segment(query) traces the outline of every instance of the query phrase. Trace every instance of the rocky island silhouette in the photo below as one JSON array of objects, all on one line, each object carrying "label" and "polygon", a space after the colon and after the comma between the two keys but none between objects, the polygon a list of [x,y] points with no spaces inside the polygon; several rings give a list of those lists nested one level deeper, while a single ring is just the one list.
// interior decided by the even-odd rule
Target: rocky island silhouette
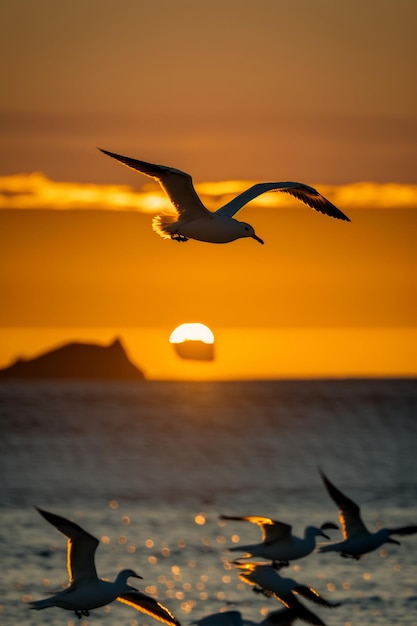
[{"label": "rocky island silhouette", "polygon": [[130,361],[120,339],[116,338],[110,345],[100,345],[87,343],[71,342],[49,351],[31,359],[19,359],[9,366],[0,370],[0,380],[11,379],[22,379],[39,380],[43,379],[78,380],[98,380],[137,381],[145,379],[144,373]]}]

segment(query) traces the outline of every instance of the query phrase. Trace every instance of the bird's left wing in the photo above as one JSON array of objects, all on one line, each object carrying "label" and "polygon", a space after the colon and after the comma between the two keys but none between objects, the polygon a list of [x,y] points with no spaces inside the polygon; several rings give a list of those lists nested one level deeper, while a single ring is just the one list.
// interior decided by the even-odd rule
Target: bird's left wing
[{"label": "bird's left wing", "polygon": [[339,512],[339,518],[342,525],[343,538],[348,539],[363,535],[368,532],[366,527],[361,518],[360,511],[360,507],[352,500],[345,495],[338,489],[337,489],[320,469],[320,474],[328,493],[334,502],[338,506]]},{"label": "bird's left wing", "polygon": [[219,519],[241,521],[247,521],[255,524],[259,526],[262,532],[262,540],[266,543],[272,543],[283,540],[289,540],[291,536],[291,526],[287,524],[267,517],[259,516],[229,516],[221,515]]},{"label": "bird's left wing", "polygon": [[99,544],[99,540],[84,530],[77,524],[58,515],[48,512],[36,507],[38,511],[47,521],[53,525],[68,538],[67,551],[67,565],[70,583],[75,583],[81,580],[97,580],[97,574],[95,566],[95,553],[96,549]]},{"label": "bird's left wing", "polygon": [[199,216],[212,217],[212,213],[203,205],[193,185],[192,178],[189,174],[175,168],[163,165],[154,164],[124,156],[99,148],[100,151],[130,168],[147,176],[157,180],[180,216],[186,219],[189,217],[192,219]]},{"label": "bird's left wing", "polygon": [[181,626],[179,621],[175,617],[167,608],[153,598],[138,591],[133,591],[122,594],[116,598],[117,600],[134,608],[154,618],[155,619],[168,625]]},{"label": "bird's left wing", "polygon": [[340,220],[351,221],[348,217],[315,189],[302,183],[294,182],[266,182],[256,184],[233,199],[228,203],[216,211],[216,214],[225,216],[232,217],[246,204],[258,196],[266,192],[273,191],[278,191],[290,194],[311,208],[321,213]]}]

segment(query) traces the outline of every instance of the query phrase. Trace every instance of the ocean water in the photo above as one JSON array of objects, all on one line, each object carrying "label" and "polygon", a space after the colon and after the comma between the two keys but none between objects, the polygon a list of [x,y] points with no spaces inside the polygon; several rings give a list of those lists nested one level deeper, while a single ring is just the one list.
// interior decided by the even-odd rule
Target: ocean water
[{"label": "ocean water", "polygon": [[[292,524],[294,533],[301,534],[306,524],[337,520],[337,510],[323,486],[317,470],[319,465],[339,488],[361,505],[364,522],[374,531],[379,525],[394,527],[417,522],[417,380],[349,380],[225,382],[145,382],[131,384],[10,382],[0,384],[0,557],[0,625],[82,625],[132,626],[157,624],[151,618],[118,603],[92,611],[91,616],[80,621],[69,612],[54,608],[39,612],[28,610],[27,600],[41,598],[66,583],[65,538],[36,512],[35,505],[70,518],[101,539],[96,558],[99,575],[113,579],[120,568],[133,568],[144,577],[139,586],[168,606],[183,624],[224,609],[240,610],[244,619],[259,622],[267,612],[280,608],[278,601],[254,594],[229,564],[228,546],[260,540],[260,529],[246,522],[221,522],[218,515],[266,515]],[[281,572],[311,586],[341,607],[329,609],[304,601],[328,626],[413,625],[417,624],[417,535],[399,538],[402,546],[389,545],[356,562],[333,553],[314,554],[295,562]],[[332,539],[337,541],[340,532],[331,530]]]}]

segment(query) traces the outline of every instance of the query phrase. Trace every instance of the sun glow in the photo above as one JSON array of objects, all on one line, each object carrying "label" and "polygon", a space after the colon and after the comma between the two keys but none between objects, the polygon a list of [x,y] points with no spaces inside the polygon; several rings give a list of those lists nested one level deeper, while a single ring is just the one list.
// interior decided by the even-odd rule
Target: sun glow
[{"label": "sun glow", "polygon": [[206,344],[214,344],[214,336],[211,330],[205,325],[201,323],[184,323],[174,329],[169,338],[170,343],[177,344],[186,341],[200,341]]}]

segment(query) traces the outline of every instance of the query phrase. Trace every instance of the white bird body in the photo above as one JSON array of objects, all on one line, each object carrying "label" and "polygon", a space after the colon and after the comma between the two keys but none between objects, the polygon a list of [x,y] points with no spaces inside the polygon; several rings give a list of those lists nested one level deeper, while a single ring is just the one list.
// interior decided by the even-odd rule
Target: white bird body
[{"label": "white bird body", "polygon": [[180,626],[178,620],[172,615],[168,609],[151,597],[134,589],[126,581],[131,577],[142,578],[131,569],[121,570],[113,583],[98,578],[94,560],[96,548],[99,544],[99,540],[71,521],[38,508],[39,513],[62,533],[68,537],[67,560],[69,579],[69,586],[59,592],[45,599],[31,602],[31,608],[37,610],[53,607],[74,611],[77,617],[88,616],[90,610],[106,605],[116,600],[127,604],[170,626]]},{"label": "white bird body", "polygon": [[[179,233],[188,239],[193,239],[210,243],[229,243],[244,236],[254,236],[252,227],[246,223],[235,220],[219,214],[214,213],[209,216],[188,220],[179,218],[177,221],[170,223],[166,219],[164,228],[162,233],[157,230],[158,234],[167,237],[167,233],[175,234]],[[157,224],[159,224],[157,216],[153,222],[154,230],[158,228]],[[164,220],[160,216],[159,220]],[[249,234],[244,235],[245,232]]]},{"label": "white bird body", "polygon": [[34,608],[41,609],[56,606],[68,610],[76,611],[79,610],[91,610],[109,604],[118,598],[121,594],[132,591],[132,587],[128,585],[125,581],[119,579],[120,573],[115,582],[110,582],[99,579],[94,581],[87,581],[82,585],[73,584],[54,595],[46,599],[37,602]]},{"label": "white bird body", "polygon": [[256,524],[262,529],[262,542],[254,544],[239,546],[234,546],[228,549],[233,552],[242,551],[246,552],[248,556],[262,558],[286,564],[290,561],[296,560],[304,557],[310,554],[315,549],[317,536],[321,536],[329,540],[329,536],[322,530],[325,528],[337,528],[335,524],[329,523],[323,524],[323,528],[319,528],[312,526],[306,526],[303,537],[298,537],[292,534],[292,529],[291,525],[266,517],[256,516],[245,516],[241,517],[229,516],[221,516],[221,519],[229,520],[248,521]]},{"label": "white bird body", "polygon": [[322,552],[338,551],[346,555],[350,555],[354,557],[359,557],[364,554],[371,552],[377,549],[385,543],[399,543],[390,538],[391,530],[384,528],[374,533],[367,531],[357,537],[348,538],[343,541],[320,546],[319,551]]},{"label": "white bird body", "polygon": [[360,507],[352,500],[346,496],[332,484],[322,471],[320,471],[321,476],[328,493],[339,509],[339,517],[342,527],[343,537],[343,541],[320,546],[318,552],[340,552],[342,556],[358,559],[363,555],[377,549],[385,543],[390,543],[399,544],[399,542],[390,536],[394,534],[407,535],[417,533],[417,525],[395,528],[391,529],[387,528],[382,528],[374,533],[370,532],[366,527],[362,520],[360,513]]},{"label": "white bird body", "polygon": [[171,202],[175,212],[154,217],[152,223],[153,230],[162,237],[183,241],[191,239],[212,243],[228,243],[241,238],[250,237],[263,244],[263,240],[257,236],[252,225],[233,219],[237,212],[245,205],[258,196],[269,191],[281,191],[291,195],[317,211],[329,216],[346,221],[351,220],[325,198],[314,188],[299,182],[273,182],[257,183],[214,212],[207,209],[196,192],[190,175],[177,169],[168,166],[153,164],[113,153],[106,150],[99,149],[105,154],[115,159],[130,168],[158,181]]}]

